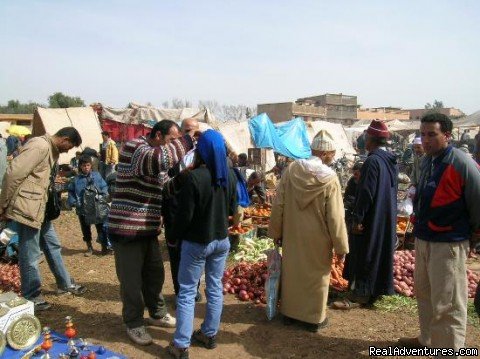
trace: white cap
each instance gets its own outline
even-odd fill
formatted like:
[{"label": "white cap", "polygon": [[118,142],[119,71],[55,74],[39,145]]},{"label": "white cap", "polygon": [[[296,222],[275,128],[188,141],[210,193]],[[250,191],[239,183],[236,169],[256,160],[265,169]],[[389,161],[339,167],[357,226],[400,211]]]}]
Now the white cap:
[{"label": "white cap", "polygon": [[421,145],[422,143],[421,139],[420,137],[416,137],[413,141],[413,145]]},{"label": "white cap", "polygon": [[311,144],[311,148],[312,150],[325,151],[333,151],[337,150],[335,148],[334,141],[331,135],[325,130],[321,130],[318,134],[313,140]]}]

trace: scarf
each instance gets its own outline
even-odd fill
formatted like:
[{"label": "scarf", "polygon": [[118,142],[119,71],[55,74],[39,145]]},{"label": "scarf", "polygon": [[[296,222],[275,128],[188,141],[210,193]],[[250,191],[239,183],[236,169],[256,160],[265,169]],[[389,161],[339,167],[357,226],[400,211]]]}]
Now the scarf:
[{"label": "scarf", "polygon": [[199,154],[209,170],[212,176],[213,182],[216,186],[227,187],[228,179],[228,171],[226,150],[225,141],[222,135],[216,131],[210,129],[201,134],[197,144],[197,149]]}]

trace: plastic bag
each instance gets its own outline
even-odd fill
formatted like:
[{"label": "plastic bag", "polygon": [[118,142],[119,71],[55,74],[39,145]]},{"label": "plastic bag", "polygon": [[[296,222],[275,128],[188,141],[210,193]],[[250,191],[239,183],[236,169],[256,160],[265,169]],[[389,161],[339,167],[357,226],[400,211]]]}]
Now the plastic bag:
[{"label": "plastic bag", "polygon": [[277,306],[279,295],[280,280],[281,270],[281,264],[282,258],[279,252],[278,247],[264,252],[267,254],[268,277],[265,283],[266,303],[266,313],[268,320],[272,320],[277,312]]},{"label": "plastic bag", "polygon": [[410,197],[407,197],[406,199],[399,203],[398,202],[397,209],[400,214],[411,215],[413,212],[413,205],[412,201]]}]

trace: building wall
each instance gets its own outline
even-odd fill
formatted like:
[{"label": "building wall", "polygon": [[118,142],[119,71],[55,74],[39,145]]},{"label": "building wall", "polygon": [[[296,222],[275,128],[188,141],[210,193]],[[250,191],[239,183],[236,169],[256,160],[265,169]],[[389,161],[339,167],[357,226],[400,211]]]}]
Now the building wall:
[{"label": "building wall", "polygon": [[290,120],[293,116],[292,110],[293,102],[289,102],[287,103],[261,104],[257,104],[257,114],[266,113],[272,121],[274,123],[276,123]]},{"label": "building wall", "polygon": [[357,109],[357,120],[371,120],[375,119],[386,120],[395,120],[393,119],[402,120],[410,120],[410,112],[407,110],[396,109],[372,108],[365,108],[361,109]]},{"label": "building wall", "polygon": [[[454,108],[440,108],[442,109],[437,109],[434,111],[441,113],[450,117],[460,117],[465,115],[461,110]],[[418,120],[420,119],[427,113],[432,110],[426,109],[411,109],[409,110],[408,110],[410,114],[410,120]]]}]

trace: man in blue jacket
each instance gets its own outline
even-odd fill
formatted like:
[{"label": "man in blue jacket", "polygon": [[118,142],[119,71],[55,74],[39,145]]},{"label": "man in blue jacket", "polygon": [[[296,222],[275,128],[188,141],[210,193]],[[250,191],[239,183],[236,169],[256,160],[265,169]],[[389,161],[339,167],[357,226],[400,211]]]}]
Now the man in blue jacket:
[{"label": "man in blue jacket", "polygon": [[469,249],[479,239],[480,217],[480,171],[475,162],[463,152],[449,145],[452,129],[452,122],[445,114],[433,113],[423,117],[421,121],[421,136],[426,155],[421,165],[420,175],[414,207],[416,217],[414,229],[416,254],[416,261],[414,278],[420,325],[420,335],[415,338],[401,338],[398,344],[409,347],[451,348],[457,350],[464,347],[466,330],[468,292],[466,272],[466,261]]}]

